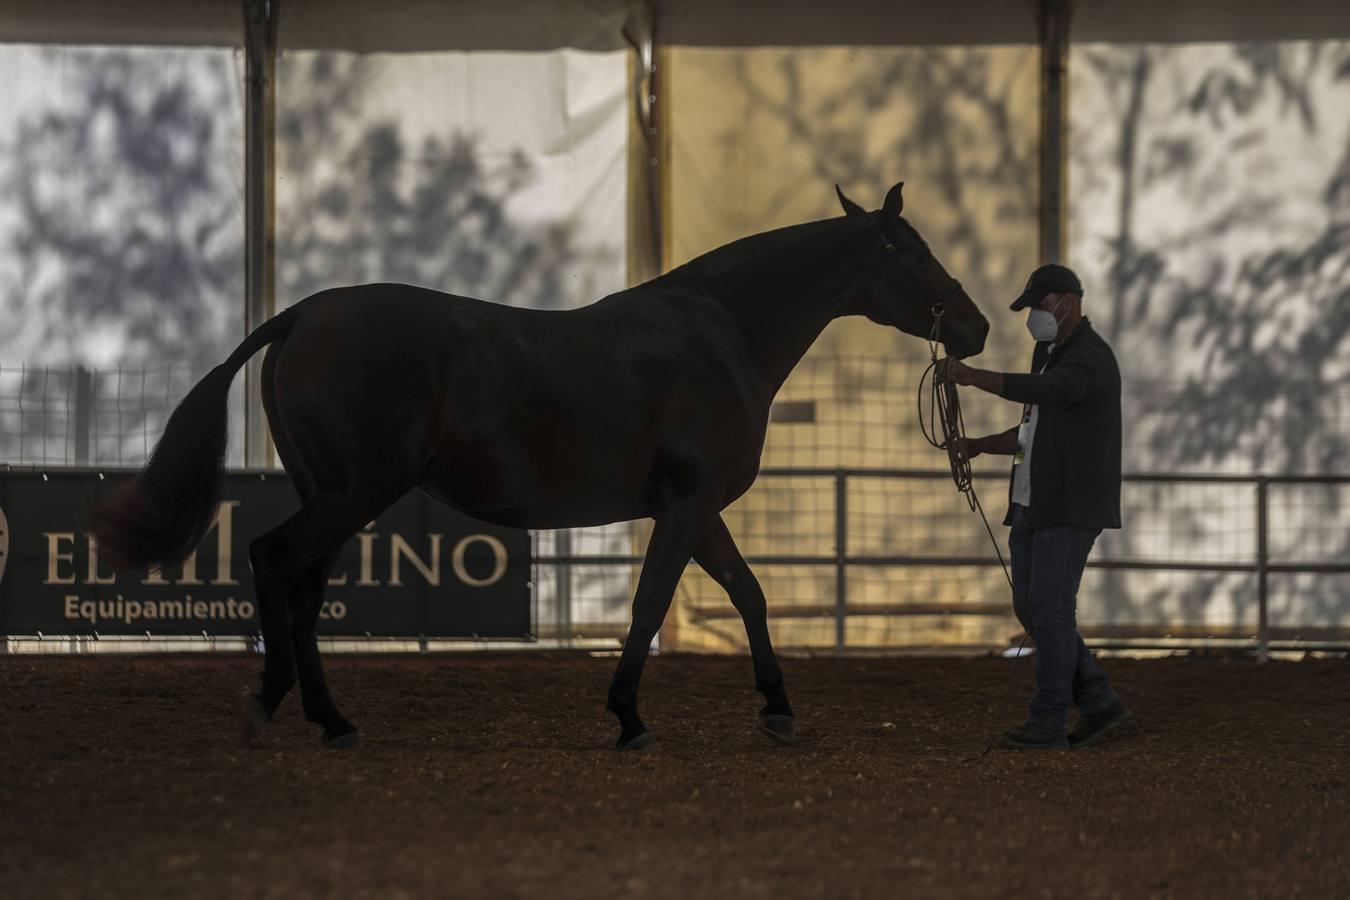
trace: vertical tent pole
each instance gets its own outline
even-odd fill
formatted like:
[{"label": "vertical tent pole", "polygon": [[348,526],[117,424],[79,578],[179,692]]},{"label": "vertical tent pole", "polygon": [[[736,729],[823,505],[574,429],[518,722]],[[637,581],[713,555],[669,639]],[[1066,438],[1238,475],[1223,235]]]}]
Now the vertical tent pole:
[{"label": "vertical tent pole", "polygon": [[[658,10],[654,0],[637,0],[631,4],[623,26],[623,35],[633,50],[630,77],[632,108],[629,127],[627,229],[627,285],[634,286],[658,277],[664,270],[663,206],[662,201],[666,162],[661,151],[665,137],[662,126],[666,96],[660,89],[657,67],[657,42]],[[662,649],[678,649],[680,645],[680,598],[676,594],[658,637]],[[645,523],[635,522],[630,527],[629,539],[630,553],[641,556],[651,530]],[[560,570],[559,579],[567,577]],[[574,629],[569,619],[569,632]]]},{"label": "vertical tent pole", "polygon": [[[275,202],[274,183],[275,161],[275,82],[278,23],[280,0],[243,0],[246,66],[245,193],[245,246],[246,284],[245,332],[249,333],[275,314],[274,267]],[[261,353],[249,361],[245,370],[245,466],[264,469],[272,465],[272,449],[260,395]]]},{"label": "vertical tent pole", "polygon": [[1061,262],[1065,256],[1065,242],[1064,238],[1066,179],[1065,154],[1067,139],[1067,73],[1071,0],[1039,0],[1039,25],[1041,68],[1041,110],[1039,208],[1039,241],[1041,262]]},{"label": "vertical tent pole", "polygon": [[662,202],[663,161],[660,151],[664,135],[660,133],[661,110],[666,99],[659,96],[656,53],[657,11],[654,3],[646,0],[633,6],[623,28],[624,35],[634,50],[631,79],[634,105],[630,129],[628,279],[630,285],[640,284],[660,275],[663,269]]}]

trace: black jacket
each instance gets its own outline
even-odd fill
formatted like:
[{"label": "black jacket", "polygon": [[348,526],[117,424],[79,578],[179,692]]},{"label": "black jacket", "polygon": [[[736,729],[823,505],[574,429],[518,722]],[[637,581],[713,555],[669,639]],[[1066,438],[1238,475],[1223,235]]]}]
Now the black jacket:
[{"label": "black jacket", "polygon": [[[1002,397],[1015,402],[1040,405],[1031,454],[1031,483],[1030,528],[1066,525],[1092,529],[1120,528],[1121,450],[1121,382],[1119,368],[1111,348],[1085,318],[1051,355],[1048,341],[1036,344],[1030,372],[1039,373],[1042,366],[1048,366],[1042,374],[1004,374]],[[1009,512],[1003,524],[1011,525],[1012,478],[1009,485]]]}]

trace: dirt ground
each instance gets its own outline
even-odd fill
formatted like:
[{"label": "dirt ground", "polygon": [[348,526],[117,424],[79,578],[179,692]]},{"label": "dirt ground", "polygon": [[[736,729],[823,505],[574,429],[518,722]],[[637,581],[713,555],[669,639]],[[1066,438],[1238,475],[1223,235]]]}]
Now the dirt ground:
[{"label": "dirt ground", "polygon": [[779,747],[754,730],[757,702],[747,658],[653,657],[643,683],[643,713],[659,744],[639,754],[615,753],[616,722],[602,707],[614,660],[562,653],[328,658],[329,679],[344,710],[362,728],[363,748],[347,753],[323,750],[292,696],[262,739],[246,749],[236,738],[235,699],[261,666],[258,657],[0,657],[0,897],[471,897],[510,898],[1235,897],[1350,897],[1350,664],[1341,659],[1259,665],[1239,659],[1108,660],[1107,667],[1138,723],[1097,748],[1049,754],[994,751],[973,762],[991,734],[1018,721],[1032,666],[1020,664],[1016,703],[1006,702],[1011,661],[999,659],[785,659],[800,738],[797,747]]}]

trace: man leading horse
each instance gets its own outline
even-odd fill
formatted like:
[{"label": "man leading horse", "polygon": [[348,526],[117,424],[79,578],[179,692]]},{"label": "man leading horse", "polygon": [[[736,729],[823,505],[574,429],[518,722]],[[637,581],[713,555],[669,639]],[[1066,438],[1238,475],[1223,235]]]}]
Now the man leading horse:
[{"label": "man leading horse", "polygon": [[[1076,623],[1076,595],[1089,552],[1103,528],[1120,528],[1121,454],[1121,379],[1114,353],[1082,313],[1083,288],[1075,272],[1051,263],[1035,270],[1011,310],[1029,309],[1026,325],[1036,343],[1029,374],[1000,373],[973,368],[953,359],[946,368],[951,380],[1023,404],[1022,423],[1002,433],[966,440],[967,459],[983,453],[1013,455],[1008,517],[1014,613],[1036,643],[1036,687],[1026,723],[999,736],[1000,747],[1023,750],[1079,748],[1090,745],[1126,722],[1131,715],[1079,634]],[[1081,716],[1072,735],[1066,730],[1068,706],[1078,706]]]}]

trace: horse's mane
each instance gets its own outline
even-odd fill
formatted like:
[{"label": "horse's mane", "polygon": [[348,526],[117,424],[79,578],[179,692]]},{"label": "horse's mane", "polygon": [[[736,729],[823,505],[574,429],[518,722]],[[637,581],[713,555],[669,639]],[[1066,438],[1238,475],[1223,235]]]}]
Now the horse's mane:
[{"label": "horse's mane", "polygon": [[808,243],[815,243],[827,233],[837,229],[842,220],[837,217],[788,226],[747,236],[707,252],[660,276],[656,281],[668,281],[705,277],[723,272],[739,264],[753,260],[767,253],[782,253]]}]

